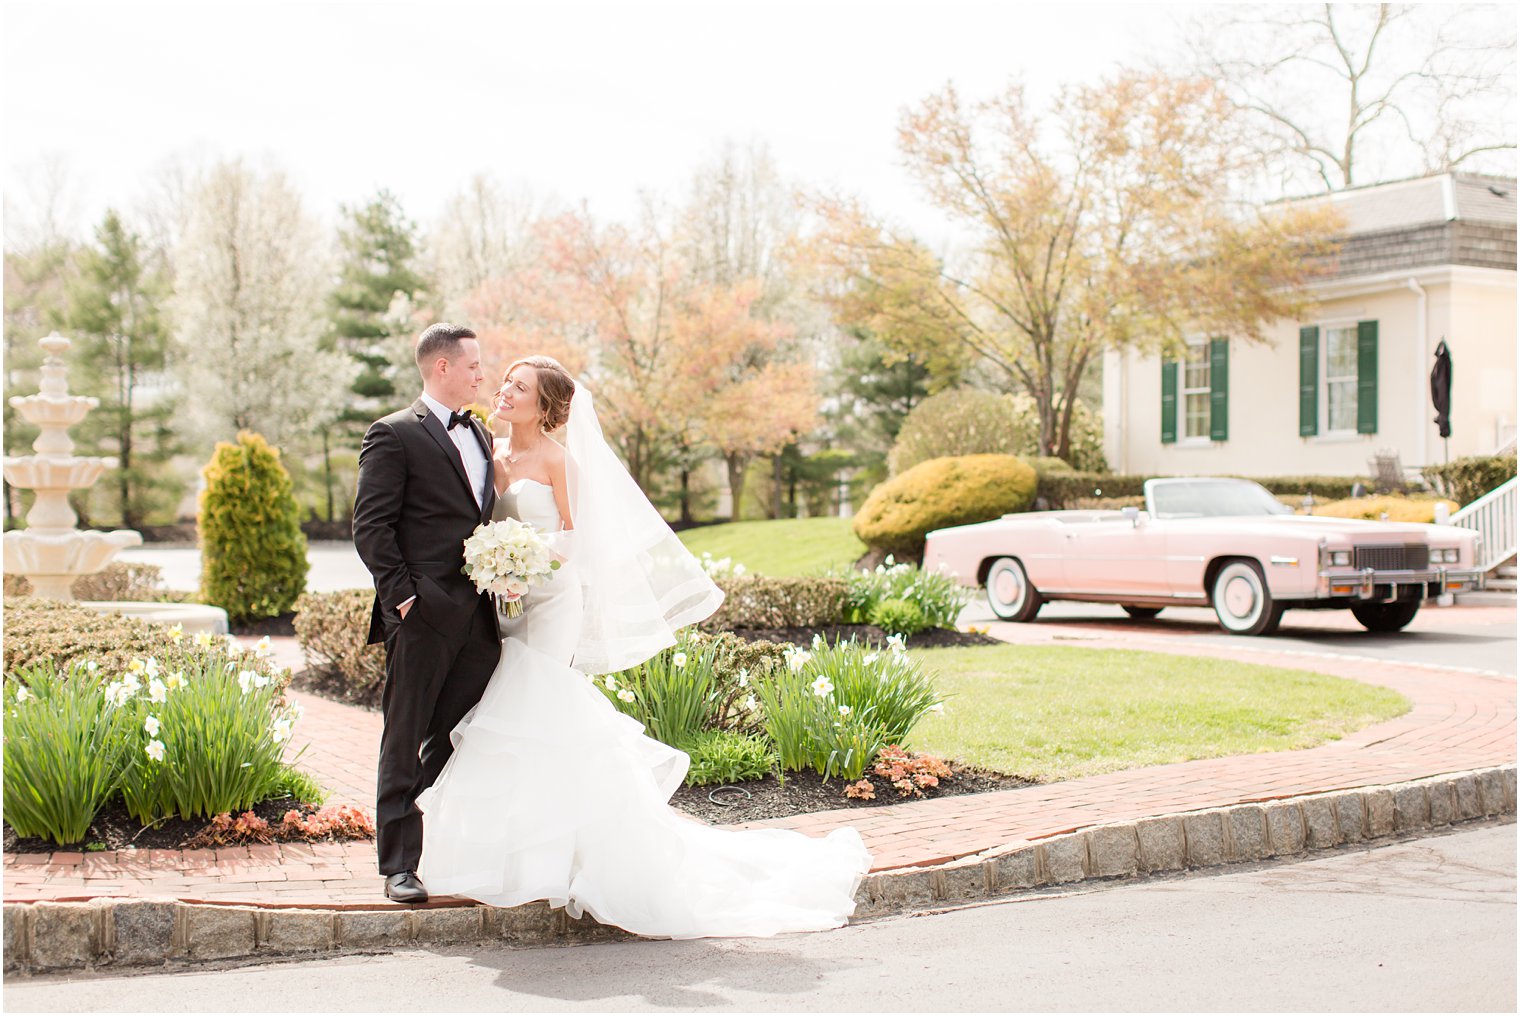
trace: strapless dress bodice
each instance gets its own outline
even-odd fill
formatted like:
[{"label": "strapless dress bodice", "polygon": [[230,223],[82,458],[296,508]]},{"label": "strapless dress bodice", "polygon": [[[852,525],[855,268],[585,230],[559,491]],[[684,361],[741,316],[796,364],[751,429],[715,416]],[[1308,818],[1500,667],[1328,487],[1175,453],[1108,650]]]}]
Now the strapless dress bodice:
[{"label": "strapless dress bodice", "polygon": [[558,532],[561,528],[561,519],[551,486],[532,479],[520,479],[511,482],[504,493],[498,499],[493,514],[493,521],[510,517],[526,522],[542,532]]}]

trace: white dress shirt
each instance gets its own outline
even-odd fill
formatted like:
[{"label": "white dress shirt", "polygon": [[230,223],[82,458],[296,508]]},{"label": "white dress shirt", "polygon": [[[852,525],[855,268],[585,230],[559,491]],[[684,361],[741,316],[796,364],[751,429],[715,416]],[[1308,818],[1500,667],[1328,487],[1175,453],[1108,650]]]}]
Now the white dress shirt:
[{"label": "white dress shirt", "polygon": [[[457,426],[447,431],[460,454],[478,506],[483,507],[488,479],[488,458],[472,427]],[[453,411],[424,392],[421,398],[432,414],[446,427]]]}]

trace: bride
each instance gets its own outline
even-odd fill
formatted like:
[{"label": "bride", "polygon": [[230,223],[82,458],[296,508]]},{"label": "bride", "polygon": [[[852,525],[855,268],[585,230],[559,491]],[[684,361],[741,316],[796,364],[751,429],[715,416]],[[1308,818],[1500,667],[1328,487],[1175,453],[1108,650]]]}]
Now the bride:
[{"label": "bride", "polygon": [[[454,752],[439,778],[418,799],[426,828],[419,874],[431,892],[463,896],[503,908],[540,900],[641,935],[677,938],[768,935],[839,927],[853,914],[855,891],[871,860],[856,830],[845,828],[818,840],[785,829],[729,830],[708,827],[669,808],[668,800],[686,776],[689,756],[644,735],[642,725],[617,710],[592,683],[592,677],[633,667],[675,643],[677,629],[707,617],[721,604],[722,595],[641,492],[604,440],[589,392],[551,358],[536,355],[512,364],[495,399],[495,419],[509,430],[495,451],[499,518],[511,515],[538,528],[564,562],[553,578],[527,593],[520,617],[502,620],[502,656],[480,701],[453,731]],[[547,435],[564,425],[564,447]]]}]

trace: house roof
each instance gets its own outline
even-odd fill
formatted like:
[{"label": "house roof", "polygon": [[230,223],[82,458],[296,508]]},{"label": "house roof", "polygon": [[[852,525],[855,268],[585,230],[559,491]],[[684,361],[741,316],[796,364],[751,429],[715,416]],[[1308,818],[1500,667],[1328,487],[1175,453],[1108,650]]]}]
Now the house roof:
[{"label": "house roof", "polygon": [[1346,218],[1349,235],[1379,232],[1453,221],[1475,222],[1514,226],[1516,222],[1516,179],[1458,172],[1346,189],[1323,197],[1305,199],[1310,202],[1328,201]]},{"label": "house roof", "polygon": [[1454,172],[1407,180],[1365,186],[1300,200],[1304,204],[1331,204],[1347,222],[1338,254],[1327,263],[1323,278],[1342,279],[1439,264],[1463,265],[1516,270],[1516,178]]}]

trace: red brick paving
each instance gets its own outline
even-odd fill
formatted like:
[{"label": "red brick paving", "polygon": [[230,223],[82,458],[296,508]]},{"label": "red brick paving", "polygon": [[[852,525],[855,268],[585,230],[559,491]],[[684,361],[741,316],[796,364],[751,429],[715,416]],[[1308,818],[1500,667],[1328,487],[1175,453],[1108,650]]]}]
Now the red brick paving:
[{"label": "red brick paving", "polygon": [[[1468,671],[1308,653],[1273,651],[1269,639],[1222,646],[1191,644],[1190,634],[1211,629],[1186,623],[1140,629],[1124,623],[1067,621],[1053,624],[992,625],[994,635],[1019,644],[1047,644],[1079,634],[1088,646],[1228,657],[1237,661],[1309,669],[1393,688],[1412,700],[1410,713],[1312,749],[1192,761],[1088,777],[1018,790],[907,803],[868,810],[836,810],[753,824],[820,834],[847,824],[858,828],[874,856],[876,870],[939,863],[1016,842],[1041,839],[1079,828],[1161,814],[1405,780],[1516,761],[1516,681]],[[63,852],[4,856],[4,899],[8,902],[142,895],[269,906],[385,908],[371,841],[166,851]],[[381,726],[379,715],[306,695],[295,695],[306,710],[298,730],[309,743],[300,763],[332,792],[332,802],[374,807],[374,754]],[[1480,607],[1421,614],[1423,624],[1514,624],[1514,609]],[[293,640],[275,640],[280,661],[299,667],[303,662]]]}]

